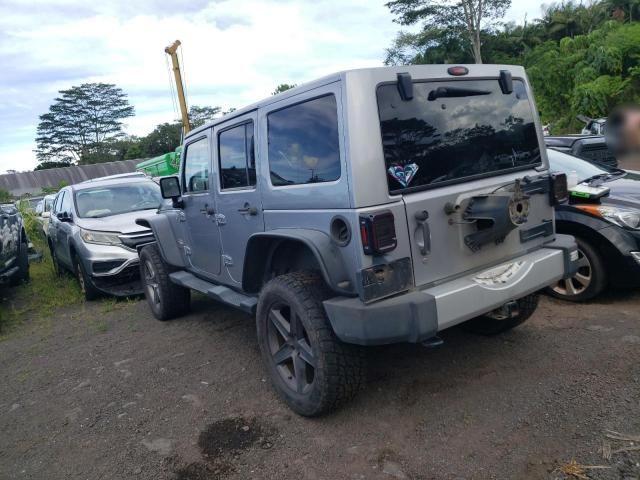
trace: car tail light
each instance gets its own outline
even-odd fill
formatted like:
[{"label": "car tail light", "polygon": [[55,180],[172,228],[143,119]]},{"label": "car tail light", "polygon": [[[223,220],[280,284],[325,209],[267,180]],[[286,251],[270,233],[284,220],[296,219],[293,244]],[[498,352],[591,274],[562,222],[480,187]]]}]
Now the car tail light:
[{"label": "car tail light", "polygon": [[569,197],[567,178],[566,174],[562,173],[557,174],[552,174],[550,177],[551,186],[550,193],[551,193],[550,198],[551,205],[556,205],[567,202]]},{"label": "car tail light", "polygon": [[395,249],[397,245],[397,241],[395,229],[394,217],[391,212],[387,211],[364,216],[361,216],[359,220],[361,237],[364,253],[370,255],[384,254]]}]

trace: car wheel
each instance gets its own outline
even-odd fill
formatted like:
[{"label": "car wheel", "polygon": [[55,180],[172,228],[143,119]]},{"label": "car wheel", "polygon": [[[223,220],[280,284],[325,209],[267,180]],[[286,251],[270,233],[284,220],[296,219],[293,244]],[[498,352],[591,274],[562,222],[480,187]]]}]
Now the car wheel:
[{"label": "car wheel", "polygon": [[522,298],[516,301],[518,313],[514,316],[507,315],[500,312],[494,312],[469,320],[461,325],[464,329],[473,333],[490,336],[499,334],[516,327],[520,325],[530,318],[537,308],[539,301],[539,295],[533,294]]},{"label": "car wheel", "polygon": [[73,257],[74,272],[82,293],[86,301],[91,301],[96,299],[100,296],[100,292],[93,284],[90,278],[87,274],[80,260],[77,256]]},{"label": "car wheel", "polygon": [[606,273],[603,261],[595,248],[588,242],[580,238],[576,238],[578,246],[578,269],[575,275],[569,279],[561,280],[555,285],[546,290],[552,296],[564,300],[576,302],[585,301],[594,298],[601,293],[606,287]]},{"label": "car wheel", "polygon": [[175,284],[169,279],[169,275],[173,270],[162,258],[156,244],[152,244],[140,249],[140,273],[142,285],[147,302],[155,318],[161,321],[165,321],[188,313],[190,306],[190,290]]},{"label": "car wheel", "polygon": [[25,283],[29,281],[30,277],[29,267],[28,246],[27,242],[20,242],[20,248],[18,253],[17,262],[19,269],[15,277],[15,284]]},{"label": "car wheel", "polygon": [[317,274],[295,272],[276,277],[267,283],[260,294],[256,319],[258,340],[262,356],[275,389],[293,411],[304,416],[316,416],[327,412],[354,397],[365,383],[364,359],[360,348],[342,343],[335,335],[326,316],[322,302],[327,297],[324,282]]}]

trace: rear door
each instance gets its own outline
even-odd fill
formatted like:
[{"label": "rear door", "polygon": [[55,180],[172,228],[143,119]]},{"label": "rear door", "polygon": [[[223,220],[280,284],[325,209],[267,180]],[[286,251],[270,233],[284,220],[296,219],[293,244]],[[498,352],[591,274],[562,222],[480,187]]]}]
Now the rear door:
[{"label": "rear door", "polygon": [[216,220],[215,196],[211,190],[210,179],[211,164],[210,131],[205,131],[201,135],[188,140],[185,144],[183,159],[182,180],[182,197],[184,204],[184,221],[186,225],[185,245],[183,247],[187,262],[194,272],[206,277],[216,277],[220,272],[220,243]]},{"label": "rear door", "polygon": [[264,230],[263,209],[256,177],[256,156],[255,149],[256,113],[253,112],[234,119],[230,122],[217,126],[214,131],[216,147],[216,160],[218,172],[217,193],[217,202],[218,220],[225,270],[230,280],[239,286],[242,280],[242,275],[245,252],[248,239],[253,233]]},{"label": "rear door", "polygon": [[[513,79],[513,93],[503,93],[497,78],[414,82],[412,100],[401,99],[397,84],[381,85],[377,92],[389,188],[392,193],[402,194],[406,210],[416,285],[430,284],[517,256],[545,241],[552,232],[552,210],[546,195],[534,195],[521,205],[526,211],[515,211],[514,218],[521,220],[526,214],[526,221],[505,233],[505,237],[477,246],[475,234],[486,226],[483,220],[473,220],[488,194],[512,196],[515,178],[539,175],[535,169],[541,165],[540,144],[528,91],[523,81]],[[522,242],[519,230],[541,225],[539,235]],[[496,199],[502,211],[489,213],[502,215],[510,203],[503,199]]]}]

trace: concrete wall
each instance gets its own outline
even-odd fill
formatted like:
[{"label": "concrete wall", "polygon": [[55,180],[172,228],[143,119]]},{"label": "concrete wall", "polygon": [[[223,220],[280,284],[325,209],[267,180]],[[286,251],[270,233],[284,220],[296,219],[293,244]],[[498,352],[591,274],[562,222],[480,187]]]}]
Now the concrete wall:
[{"label": "concrete wall", "polygon": [[43,187],[57,187],[61,182],[65,182],[70,185],[86,180],[104,176],[131,172],[135,171],[135,166],[142,160],[125,160],[123,161],[58,168],[29,172],[6,174],[0,176],[0,189],[9,191],[12,196],[17,197],[27,194],[32,195],[36,195],[41,193]]}]

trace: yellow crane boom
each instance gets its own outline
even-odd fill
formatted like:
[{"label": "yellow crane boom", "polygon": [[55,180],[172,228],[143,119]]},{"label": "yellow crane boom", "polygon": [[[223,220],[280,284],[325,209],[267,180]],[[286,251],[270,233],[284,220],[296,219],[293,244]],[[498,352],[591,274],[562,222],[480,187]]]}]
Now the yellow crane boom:
[{"label": "yellow crane boom", "polygon": [[171,45],[166,47],[165,51],[171,58],[179,103],[181,112],[181,118],[184,135],[188,134],[191,130],[188,113],[182,78],[177,54],[177,50],[181,43],[178,39]]}]

